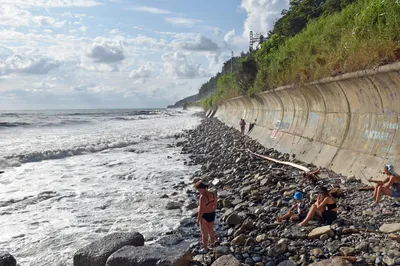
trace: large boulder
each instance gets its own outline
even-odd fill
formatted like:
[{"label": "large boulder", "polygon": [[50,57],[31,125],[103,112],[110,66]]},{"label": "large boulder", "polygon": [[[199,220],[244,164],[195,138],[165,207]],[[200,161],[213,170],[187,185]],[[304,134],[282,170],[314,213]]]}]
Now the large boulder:
[{"label": "large boulder", "polygon": [[6,252],[1,252],[0,250],[0,266],[16,266],[16,260],[10,253]]},{"label": "large boulder", "polygon": [[165,208],[168,210],[172,210],[179,209],[181,208],[183,204],[180,202],[171,202],[173,201],[167,203]]},{"label": "large boulder", "polygon": [[334,233],[330,226],[329,225],[327,226],[319,227],[314,229],[309,233],[308,237],[312,239],[318,238],[322,235],[326,234],[330,237],[334,236]]},{"label": "large boulder", "polygon": [[128,245],[137,246],[143,246],[145,241],[143,236],[139,233],[135,232],[129,233],[114,233],[107,235],[101,239],[94,242],[78,250],[74,255],[73,262],[74,260],[74,266],[104,266],[109,256],[124,246]]},{"label": "large boulder", "polygon": [[133,266],[131,265],[140,266],[172,266],[170,265],[179,266],[187,266],[190,264],[191,258],[190,254],[184,252],[184,251],[173,248],[168,247],[148,246],[139,247],[131,246],[124,246],[109,257],[105,265],[108,266]]},{"label": "large boulder", "polygon": [[334,257],[329,259],[317,262],[311,264],[308,266],[351,266],[352,264],[346,261],[339,257]]},{"label": "large boulder", "polygon": [[242,223],[242,218],[238,215],[236,213],[232,213],[232,214],[228,216],[226,220],[226,224],[230,226],[234,226],[238,225]]},{"label": "large boulder", "polygon": [[391,224],[384,224],[378,229],[382,232],[387,233],[393,233],[399,231],[400,231],[400,223],[393,223]]},{"label": "large boulder", "polygon": [[226,256],[222,256],[215,261],[213,262],[211,266],[241,266],[240,260],[239,262],[233,255],[224,255]]},{"label": "large boulder", "polygon": [[277,242],[279,243],[274,244],[269,247],[268,256],[273,257],[277,257],[285,253],[288,249],[288,248],[287,244],[282,242]]}]

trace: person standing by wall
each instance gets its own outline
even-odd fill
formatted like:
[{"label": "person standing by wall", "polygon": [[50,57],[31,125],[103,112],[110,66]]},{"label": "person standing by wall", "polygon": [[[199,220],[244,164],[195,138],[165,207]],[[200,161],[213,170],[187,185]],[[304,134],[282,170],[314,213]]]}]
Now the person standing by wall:
[{"label": "person standing by wall", "polygon": [[245,129],[246,123],[244,119],[242,117],[239,123],[242,135],[243,134],[245,133]]}]

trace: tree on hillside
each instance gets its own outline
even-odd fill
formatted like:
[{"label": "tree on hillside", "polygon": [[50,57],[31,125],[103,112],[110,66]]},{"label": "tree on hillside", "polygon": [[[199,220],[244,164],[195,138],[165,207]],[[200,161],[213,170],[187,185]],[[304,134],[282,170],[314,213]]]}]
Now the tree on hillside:
[{"label": "tree on hillside", "polygon": [[254,82],[256,78],[258,70],[257,64],[253,56],[248,56],[246,57],[241,59],[239,63],[236,77],[236,81],[239,87],[242,94],[247,94],[247,92],[254,84]]}]

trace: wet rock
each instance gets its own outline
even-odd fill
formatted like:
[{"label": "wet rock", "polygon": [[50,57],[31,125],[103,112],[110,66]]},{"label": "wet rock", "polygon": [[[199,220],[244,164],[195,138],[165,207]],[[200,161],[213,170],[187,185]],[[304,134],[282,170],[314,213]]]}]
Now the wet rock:
[{"label": "wet rock", "polygon": [[151,265],[166,266],[174,265],[187,266],[190,264],[191,256],[187,253],[180,250],[168,247],[145,246],[137,247],[128,245],[123,247],[111,255],[107,260],[105,266],[147,266]]},{"label": "wet rock", "polygon": [[168,202],[165,208],[168,210],[180,209],[181,208],[183,204],[179,202],[174,202],[170,201],[172,202]]},{"label": "wet rock", "polygon": [[191,202],[186,205],[186,209],[194,209],[198,207],[196,206],[198,206],[196,202]]},{"label": "wet rock", "polygon": [[312,239],[319,238],[321,235],[326,234],[331,237],[334,236],[334,232],[332,231],[331,226],[322,226],[324,227],[319,227],[312,230],[308,235],[308,237]]},{"label": "wet rock", "polygon": [[73,258],[74,266],[90,266],[105,265],[107,260],[110,255],[124,246],[128,245],[137,246],[144,246],[144,238],[142,234],[135,232],[131,233],[113,233],[106,236],[80,249],[75,253]]},{"label": "wet rock", "polygon": [[10,253],[6,252],[1,252],[0,250],[0,266],[15,266],[17,265],[16,260]]},{"label": "wet rock", "polygon": [[327,240],[328,238],[329,240],[329,235],[328,234],[324,234],[320,236],[320,240],[323,241]]},{"label": "wet rock", "polygon": [[337,257],[332,258],[327,260],[323,260],[318,262],[311,263],[310,266],[349,266],[353,265],[351,263],[346,261],[341,258]]},{"label": "wet rock", "polygon": [[296,266],[296,264],[291,260],[286,260],[278,264],[278,266]]},{"label": "wet rock", "polygon": [[233,255],[226,255],[219,258],[214,262],[213,261],[212,266],[241,266],[241,265],[240,261],[236,259]]},{"label": "wet rock", "polygon": [[383,259],[383,261],[386,265],[391,266],[396,265],[396,263],[395,259],[387,256],[384,256]]},{"label": "wet rock", "polygon": [[256,241],[260,243],[265,241],[268,240],[268,236],[267,234],[263,234],[261,235],[260,235],[256,237]]},{"label": "wet rock", "polygon": [[329,259],[313,263],[308,266],[351,266],[352,264],[344,260],[339,257],[335,257],[330,259]]},{"label": "wet rock", "polygon": [[242,234],[236,237],[231,241],[231,245],[233,245],[238,246],[242,244],[246,239],[247,238],[245,234]]},{"label": "wet rock", "polygon": [[355,249],[350,247],[341,247],[339,250],[341,255],[344,256],[352,256],[354,253]]},{"label": "wet rock", "polygon": [[222,256],[227,255],[231,253],[230,250],[231,249],[227,246],[219,246],[215,248],[215,254],[216,258],[218,258]]},{"label": "wet rock", "polygon": [[341,242],[337,240],[333,241],[332,242],[327,244],[326,247],[330,253],[334,253],[337,252],[341,244]]},{"label": "wet rock", "polygon": [[288,249],[288,247],[286,243],[277,243],[275,244],[274,244],[270,247],[268,252],[268,256],[273,257],[277,257],[285,253]]},{"label": "wet rock", "polygon": [[324,253],[320,248],[316,248],[312,250],[312,255],[316,257],[319,257],[324,255]]},{"label": "wet rock", "polygon": [[240,216],[234,213],[232,213],[232,214],[228,216],[226,220],[226,224],[230,226],[235,226],[241,224],[243,220],[242,219]]}]

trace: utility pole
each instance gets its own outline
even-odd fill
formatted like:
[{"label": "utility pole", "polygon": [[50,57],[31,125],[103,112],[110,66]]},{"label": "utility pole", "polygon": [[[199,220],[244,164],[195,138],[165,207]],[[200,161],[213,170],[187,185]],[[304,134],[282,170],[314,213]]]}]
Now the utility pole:
[{"label": "utility pole", "polygon": [[231,73],[233,73],[233,61],[234,53],[235,52],[231,51]]},{"label": "utility pole", "polygon": [[253,43],[254,45],[253,40],[253,31],[250,31],[250,35],[248,36],[250,36],[249,51],[251,54],[253,50]]}]

